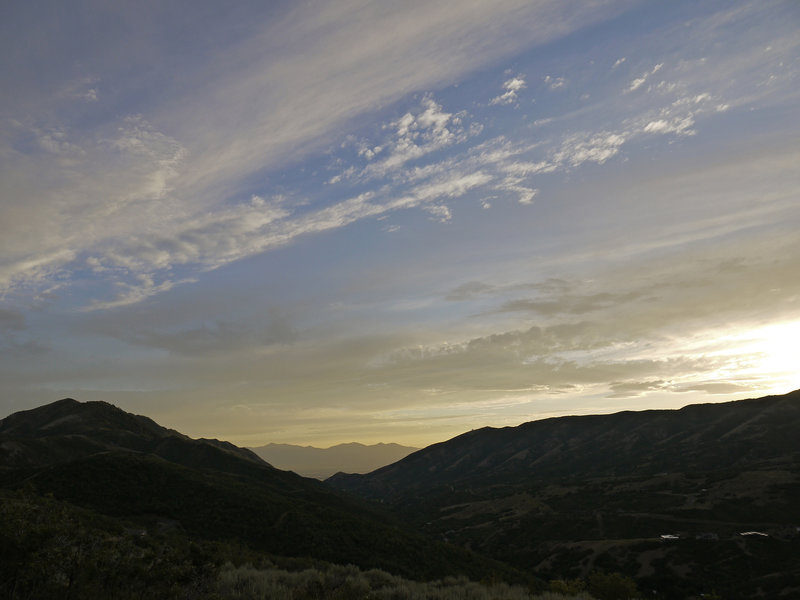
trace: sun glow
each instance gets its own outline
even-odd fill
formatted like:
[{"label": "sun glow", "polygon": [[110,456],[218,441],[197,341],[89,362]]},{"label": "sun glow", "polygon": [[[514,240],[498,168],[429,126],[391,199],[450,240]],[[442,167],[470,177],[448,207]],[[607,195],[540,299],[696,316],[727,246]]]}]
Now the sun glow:
[{"label": "sun glow", "polygon": [[792,321],[750,330],[740,337],[742,344],[739,349],[744,354],[749,354],[753,359],[752,370],[769,382],[769,392],[785,392],[800,388],[800,321]]}]

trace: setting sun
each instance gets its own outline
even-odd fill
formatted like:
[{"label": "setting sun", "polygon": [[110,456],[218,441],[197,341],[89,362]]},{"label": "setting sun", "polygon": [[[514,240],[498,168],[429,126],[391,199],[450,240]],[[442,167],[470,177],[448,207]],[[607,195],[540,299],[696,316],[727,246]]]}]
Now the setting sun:
[{"label": "setting sun", "polygon": [[760,374],[765,380],[764,390],[773,393],[784,393],[794,389],[800,388],[800,320],[762,327],[750,331],[744,336],[746,340],[742,348],[746,352],[750,353],[755,357],[754,371]]}]

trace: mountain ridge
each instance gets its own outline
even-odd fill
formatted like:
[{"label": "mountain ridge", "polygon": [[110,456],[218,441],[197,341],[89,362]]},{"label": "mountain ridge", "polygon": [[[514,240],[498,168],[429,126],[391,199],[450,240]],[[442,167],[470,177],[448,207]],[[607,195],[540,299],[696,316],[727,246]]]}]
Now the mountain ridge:
[{"label": "mountain ridge", "polygon": [[[791,424],[800,414],[800,390],[784,395],[720,403],[695,404],[672,410],[623,411],[611,414],[556,417],[532,421],[511,427],[476,429],[420,450],[397,462],[365,475],[336,474],[328,480],[329,484],[351,491],[358,489],[367,494],[370,487],[379,488],[384,481],[391,488],[419,489],[429,485],[449,485],[478,478],[496,477],[509,484],[509,478],[530,478],[532,473],[549,476],[583,473],[589,466],[594,476],[659,472],[679,459],[685,468],[708,468],[731,464],[730,451],[737,460],[756,460],[765,449],[754,448],[748,442],[770,425],[770,447],[776,452],[791,448],[794,453],[800,451]],[[648,447],[664,448],[680,442],[687,451],[681,458],[660,456],[656,452],[645,452]],[[606,443],[606,454],[598,453],[596,449],[600,443]],[[720,452],[719,440],[728,442],[725,453]]]},{"label": "mountain ridge", "polygon": [[0,464],[19,467],[58,463],[92,455],[102,451],[126,451],[151,453],[179,463],[190,463],[199,467],[205,459],[207,468],[225,463],[232,467],[236,463],[232,456],[267,468],[273,468],[252,452],[215,439],[193,439],[174,430],[163,427],[147,417],[126,412],[111,404],[101,401],[81,403],[69,397],[44,406],[11,414],[0,421]]},{"label": "mountain ridge", "polygon": [[324,479],[340,471],[352,473],[365,473],[397,461],[418,449],[394,443],[381,443],[368,445],[357,442],[349,442],[335,445],[327,448],[321,448],[288,444],[271,444],[248,448],[260,457],[278,468],[291,470],[305,476]]},{"label": "mountain ridge", "polygon": [[585,578],[597,570],[620,572],[636,580],[640,589],[659,590],[658,597],[678,600],[716,592],[727,598],[795,597],[800,579],[800,401],[800,390],[783,395],[721,403],[690,405],[678,410],[624,411],[616,414],[561,417],[529,422],[515,427],[477,429],[418,451],[393,464],[363,475],[337,473],[325,482],[334,487],[376,502],[437,537],[533,572],[544,580]]},{"label": "mountain ridge", "polygon": [[270,466],[253,453],[221,440],[194,439],[103,402],[86,404],[67,399],[0,419],[0,494],[40,494],[116,521],[121,530],[165,524],[189,539],[223,545],[244,544],[250,552],[379,568],[420,579],[461,573],[480,578],[523,581],[539,590],[543,580],[587,580],[598,571],[619,573],[668,600],[696,597],[716,591],[728,598],[791,597],[794,583],[800,579],[800,397],[800,390],[783,395],[715,404],[690,405],[678,410],[653,410],[543,419],[513,427],[476,429],[418,451],[366,475],[337,474],[324,483]]},{"label": "mountain ridge", "polygon": [[433,540],[380,509],[326,487],[322,482],[273,467],[250,451],[220,440],[194,439],[104,402],[81,403],[69,398],[0,419],[0,492],[40,494],[118,521],[123,530],[134,524],[157,532],[160,522],[190,539],[211,543],[243,545],[247,552],[265,552],[272,555],[359,565],[364,568],[382,568],[398,574],[422,579],[459,573],[531,579],[511,567]]}]

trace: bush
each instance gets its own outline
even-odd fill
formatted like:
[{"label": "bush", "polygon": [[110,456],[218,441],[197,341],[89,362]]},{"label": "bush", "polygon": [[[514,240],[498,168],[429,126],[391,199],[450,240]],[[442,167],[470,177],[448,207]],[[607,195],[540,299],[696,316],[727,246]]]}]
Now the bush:
[{"label": "bush", "polygon": [[619,573],[605,573],[596,571],[590,574],[588,578],[588,592],[598,600],[630,600],[634,598],[638,595],[638,590],[634,580]]},{"label": "bush", "polygon": [[549,583],[549,591],[569,596],[575,596],[587,589],[584,581],[580,579],[572,579],[570,580],[551,580]]},{"label": "bush", "polygon": [[[472,581],[463,576],[446,578],[430,582],[419,582],[405,579],[377,569],[363,571],[351,565],[346,566],[330,565],[298,571],[286,571],[279,568],[255,569],[249,565],[237,567],[227,563],[220,571],[217,588],[221,600],[452,600],[564,600],[569,597],[557,592],[547,592],[541,596],[533,596],[524,588],[503,583],[485,584]],[[578,597],[587,600],[592,600],[582,591]]]}]

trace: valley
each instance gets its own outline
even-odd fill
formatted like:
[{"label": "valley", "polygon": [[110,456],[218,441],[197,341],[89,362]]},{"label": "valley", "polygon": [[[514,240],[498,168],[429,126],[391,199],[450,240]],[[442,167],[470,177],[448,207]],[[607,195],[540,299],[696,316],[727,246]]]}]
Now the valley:
[{"label": "valley", "polygon": [[434,536],[528,570],[546,580],[584,577],[596,570],[620,572],[635,579],[642,589],[657,590],[660,597],[681,598],[717,591],[727,597],[778,597],[800,580],[800,506],[800,443],[793,434],[800,420],[800,393],[783,396],[713,405],[695,405],[676,411],[649,411],[535,421],[513,428],[477,430],[428,448],[396,463],[367,475],[337,475],[329,480],[330,485],[379,501]]},{"label": "valley", "polygon": [[326,448],[271,443],[266,445],[248,448],[261,458],[279,469],[290,470],[304,476],[324,480],[338,472],[357,473],[366,473],[400,460],[418,449],[393,443],[384,443],[369,445],[357,443],[345,443]]},{"label": "valley", "polygon": [[[191,597],[190,586],[217,592],[293,580],[297,598],[355,593],[347,597],[380,597],[378,590],[413,589],[417,582],[450,581],[450,587],[428,587],[421,597],[442,598],[476,582],[502,582],[507,598],[529,598],[548,590],[560,594],[591,592],[598,599],[639,597],[665,598],[793,598],[800,593],[800,443],[795,434],[800,421],[800,391],[782,396],[688,407],[673,411],[648,411],[534,421],[516,427],[479,429],[418,451],[367,474],[338,473],[323,482],[274,467],[252,451],[215,439],[194,439],[103,402],[82,403],[66,399],[0,420],[0,493],[4,514],[0,535],[4,544],[2,593],[8,598],[43,597],[73,583],[102,596],[145,567],[152,577],[175,577],[164,597]],[[130,556],[117,578],[96,579],[121,552]],[[479,585],[476,598],[501,593]],[[297,590],[315,580],[317,596]],[[338,571],[336,565],[353,565],[354,571]],[[46,572],[44,588],[35,583]]]}]

